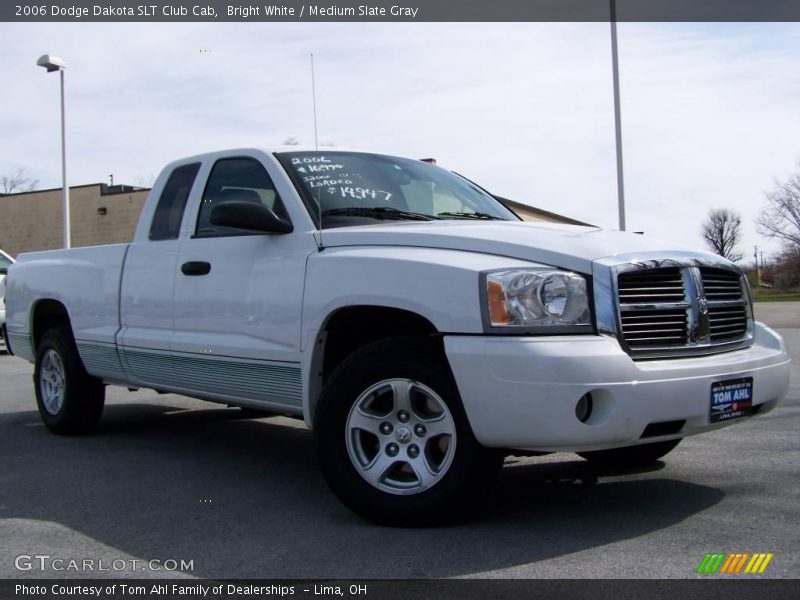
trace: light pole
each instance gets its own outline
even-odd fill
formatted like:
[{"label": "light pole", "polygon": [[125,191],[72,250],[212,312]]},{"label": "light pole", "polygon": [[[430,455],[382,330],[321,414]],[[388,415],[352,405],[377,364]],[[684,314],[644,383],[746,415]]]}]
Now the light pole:
[{"label": "light pole", "polygon": [[614,102],[617,181],[619,227],[620,231],[626,231],[623,165],[620,96],[617,34],[616,11],[615,0],[610,0],[610,17],[612,62],[612,78]]},{"label": "light pole", "polygon": [[64,72],[67,64],[60,58],[47,54],[40,56],[36,63],[37,65],[47,69],[47,72],[59,71],[60,75],[60,94],[62,169],[63,227],[63,243],[65,248],[71,248],[70,219],[70,212],[69,189],[67,183],[66,160],[65,129],[65,106],[64,83]]}]

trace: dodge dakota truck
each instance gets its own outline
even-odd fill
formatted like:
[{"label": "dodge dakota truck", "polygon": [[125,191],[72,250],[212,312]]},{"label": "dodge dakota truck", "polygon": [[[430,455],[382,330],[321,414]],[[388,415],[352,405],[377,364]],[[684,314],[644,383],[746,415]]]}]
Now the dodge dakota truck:
[{"label": "dodge dakota truck", "polygon": [[12,354],[34,363],[34,392],[45,426],[59,434],[87,433],[101,420],[106,385],[152,389],[304,419],[313,432],[321,470],[332,491],[357,514],[380,523],[412,525],[438,522],[461,515],[489,484],[509,453],[574,452],[597,463],[639,465],[657,460],[676,447],[683,437],[724,427],[772,410],[788,390],[789,360],[782,337],[754,319],[748,284],[740,268],[714,254],[678,248],[643,236],[588,227],[524,222],[480,186],[461,176],[426,162],[383,155],[333,150],[269,152],[241,149],[192,156],[169,164],[159,176],[144,205],[132,243],[22,254],[8,272],[6,334]]}]

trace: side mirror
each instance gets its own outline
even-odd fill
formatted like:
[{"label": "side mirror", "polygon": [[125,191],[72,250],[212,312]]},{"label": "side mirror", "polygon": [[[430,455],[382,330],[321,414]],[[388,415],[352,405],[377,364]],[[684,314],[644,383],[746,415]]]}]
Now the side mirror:
[{"label": "side mirror", "polygon": [[283,220],[265,205],[253,202],[231,200],[218,203],[213,208],[210,215],[210,221],[211,225],[229,227],[254,232],[281,234],[292,233],[293,225]]},{"label": "side mirror", "polygon": [[7,275],[8,271],[7,267],[3,267],[1,268],[0,269],[0,276],[3,276]]}]

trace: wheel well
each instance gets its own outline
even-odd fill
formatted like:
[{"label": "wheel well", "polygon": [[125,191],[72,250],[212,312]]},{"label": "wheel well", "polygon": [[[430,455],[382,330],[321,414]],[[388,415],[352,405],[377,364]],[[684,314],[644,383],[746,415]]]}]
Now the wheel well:
[{"label": "wheel well", "polygon": [[34,348],[38,348],[41,339],[47,331],[60,326],[70,326],[70,321],[68,313],[64,305],[60,301],[49,299],[38,301],[35,305],[32,320],[32,328]]},{"label": "wheel well", "polygon": [[385,338],[399,336],[434,339],[441,348],[441,338],[435,326],[427,319],[413,312],[394,308],[370,306],[354,306],[339,310],[329,318],[324,328],[326,338],[325,343],[324,358],[322,362],[322,378],[324,382],[341,362],[356,350],[368,344]]}]

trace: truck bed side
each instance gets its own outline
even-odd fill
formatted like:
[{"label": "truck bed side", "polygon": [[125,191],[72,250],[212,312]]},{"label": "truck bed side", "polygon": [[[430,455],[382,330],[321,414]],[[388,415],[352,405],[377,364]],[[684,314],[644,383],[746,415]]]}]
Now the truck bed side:
[{"label": "truck bed side", "polygon": [[[96,360],[92,349],[100,345],[115,347],[115,338],[120,326],[119,308],[120,280],[128,244],[110,245],[22,254],[10,270],[7,285],[7,326],[11,348],[15,354],[30,361],[34,361],[36,340],[44,333],[36,324],[36,317],[49,312],[63,310],[67,313],[84,365],[89,373],[100,377],[123,372],[118,361]],[[100,353],[106,358],[109,353]]]}]

